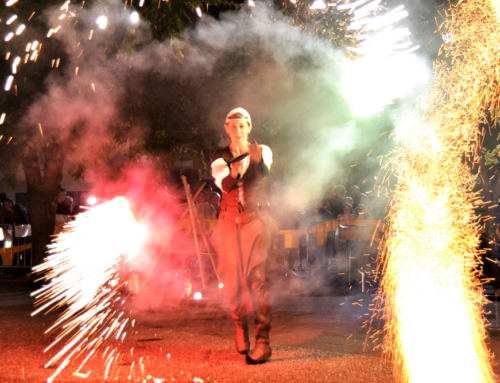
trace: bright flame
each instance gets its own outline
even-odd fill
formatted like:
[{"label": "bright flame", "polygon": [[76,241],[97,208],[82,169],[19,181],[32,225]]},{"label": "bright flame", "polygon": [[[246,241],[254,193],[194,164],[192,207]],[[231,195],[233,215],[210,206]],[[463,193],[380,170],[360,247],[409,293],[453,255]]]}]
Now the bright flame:
[{"label": "bright flame", "polygon": [[500,79],[500,26],[492,5],[498,4],[498,0],[480,0],[451,5],[442,32],[451,37],[442,47],[453,66],[439,60],[435,64],[436,77],[429,95],[423,104],[422,123],[418,130],[404,127],[395,131],[398,142],[391,164],[398,181],[390,213],[390,231],[386,234],[387,239],[379,309],[384,305],[386,335],[384,339],[385,350],[395,357],[400,381],[415,383],[452,382],[477,383],[491,383],[496,381],[490,364],[491,356],[484,342],[486,334],[483,313],[484,300],[478,268],[477,248],[479,243],[478,222],[474,215],[474,200],[479,198],[471,193],[476,177],[470,172],[470,164],[477,165],[477,134],[480,124],[488,123],[485,111],[493,115],[498,112],[498,83]]},{"label": "bright flame", "polygon": [[130,211],[125,198],[120,197],[90,209],[78,215],[74,221],[69,222],[49,247],[48,255],[44,263],[34,268],[35,272],[42,274],[47,284],[31,295],[36,296],[36,303],[39,307],[32,315],[55,308],[65,308],[58,320],[45,333],[58,329],[60,331],[56,339],[45,351],[49,350],[65,338],[66,343],[46,365],[51,366],[60,359],[64,358],[52,379],[74,358],[75,353],[91,355],[106,340],[122,340],[129,320],[122,309],[125,299],[120,296],[120,289],[126,282],[121,277],[120,263],[124,260],[125,255],[131,257],[139,250],[143,240],[143,233]]},{"label": "bright flame", "polygon": [[95,205],[97,202],[97,198],[92,196],[87,199],[87,203],[91,206]]}]

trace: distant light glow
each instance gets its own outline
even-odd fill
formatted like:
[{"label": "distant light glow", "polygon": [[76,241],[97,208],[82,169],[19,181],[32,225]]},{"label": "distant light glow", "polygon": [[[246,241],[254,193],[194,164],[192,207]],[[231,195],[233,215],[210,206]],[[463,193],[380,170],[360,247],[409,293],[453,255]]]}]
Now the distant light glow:
[{"label": "distant light glow", "polygon": [[201,7],[196,7],[196,12],[199,18],[200,17],[201,19],[202,15],[202,12],[200,8]]},{"label": "distant light glow", "polygon": [[202,299],[202,294],[201,292],[198,292],[194,293],[193,297],[195,300],[199,300]]},{"label": "distant light glow", "polygon": [[94,206],[97,202],[97,198],[93,196],[92,196],[87,199],[87,203],[91,206]]},{"label": "distant light glow", "polygon": [[6,2],[5,5],[6,7],[7,5],[7,7],[12,5],[16,3],[18,1],[16,0],[10,0]]},{"label": "distant light glow", "polygon": [[6,41],[10,41],[14,35],[14,33],[12,32],[10,32],[6,35],[5,40]]},{"label": "distant light glow", "polygon": [[130,18],[131,22],[134,23],[138,23],[139,21],[139,15],[137,11],[135,11],[131,13]]},{"label": "distant light glow", "polygon": [[7,25],[11,25],[10,24],[17,19],[17,15],[14,15],[10,17],[6,22]]},{"label": "distant light glow", "polygon": [[218,287],[220,288],[218,289],[222,289],[223,287],[223,283],[219,283]]},{"label": "distant light glow", "polygon": [[144,0],[140,0],[139,2],[139,6],[142,7],[144,4]]},{"label": "distant light glow", "polygon": [[6,113],[2,113],[0,117],[0,124],[1,126],[4,122],[6,117]]},{"label": "distant light glow", "polygon": [[105,29],[107,25],[107,17],[103,15],[102,15],[98,17],[96,21],[96,25],[97,23],[100,29]]},{"label": "distant light glow", "polygon": [[31,46],[31,50],[35,50],[38,45],[38,41],[36,40],[34,41],[33,42]]},{"label": "distant light glow", "polygon": [[255,6],[255,4],[253,0],[248,0],[248,6],[253,7]]}]

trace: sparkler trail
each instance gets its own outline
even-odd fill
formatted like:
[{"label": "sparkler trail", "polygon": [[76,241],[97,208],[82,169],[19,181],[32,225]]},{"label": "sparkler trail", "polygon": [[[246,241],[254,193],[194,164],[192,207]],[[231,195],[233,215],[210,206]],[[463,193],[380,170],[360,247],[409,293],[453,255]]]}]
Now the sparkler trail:
[{"label": "sparkler trail", "polygon": [[125,311],[125,298],[119,293],[124,284],[122,266],[126,261],[125,256],[132,257],[140,248],[143,241],[142,230],[131,213],[125,198],[119,197],[80,214],[72,221],[50,246],[46,262],[34,268],[35,272],[44,274],[43,278],[48,284],[32,294],[36,299],[36,305],[40,307],[31,314],[65,308],[59,318],[46,332],[59,331],[55,340],[45,351],[49,351],[57,345],[64,344],[56,354],[44,367],[49,367],[64,358],[56,371],[49,380],[53,379],[73,360],[83,355],[84,360],[77,372],[102,344],[109,339],[123,341],[130,322]]},{"label": "sparkler trail", "polygon": [[481,123],[488,123],[487,111],[497,120],[500,73],[500,25],[497,12],[499,5],[497,0],[460,1],[451,7],[441,28],[445,43],[441,49],[452,62],[437,61],[435,81],[423,106],[423,119],[414,126],[399,127],[396,131],[397,148],[390,163],[398,180],[390,214],[390,231],[387,236],[387,249],[384,260],[385,274],[381,284],[383,302],[379,299],[379,308],[385,303],[386,335],[384,346],[386,352],[394,356],[400,381],[419,383],[448,381],[474,383],[496,381],[490,364],[491,356],[485,344],[486,331],[483,316],[484,300],[478,268],[478,231],[480,223],[473,213],[475,196],[471,192],[474,180],[470,167],[478,164],[478,128]]}]

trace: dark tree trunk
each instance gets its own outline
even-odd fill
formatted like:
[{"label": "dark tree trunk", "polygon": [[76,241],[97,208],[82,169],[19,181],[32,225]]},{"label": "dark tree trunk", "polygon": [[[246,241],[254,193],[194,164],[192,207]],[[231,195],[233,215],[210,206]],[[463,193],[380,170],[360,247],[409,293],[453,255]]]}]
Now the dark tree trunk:
[{"label": "dark tree trunk", "polygon": [[45,150],[43,172],[39,152],[33,148],[29,148],[27,153],[23,157],[22,163],[27,184],[27,192],[29,215],[30,221],[32,228],[32,255],[33,265],[37,265],[43,262],[47,246],[50,242],[55,226],[55,215],[59,186],[63,177],[63,168],[66,154],[67,142],[51,144]]}]

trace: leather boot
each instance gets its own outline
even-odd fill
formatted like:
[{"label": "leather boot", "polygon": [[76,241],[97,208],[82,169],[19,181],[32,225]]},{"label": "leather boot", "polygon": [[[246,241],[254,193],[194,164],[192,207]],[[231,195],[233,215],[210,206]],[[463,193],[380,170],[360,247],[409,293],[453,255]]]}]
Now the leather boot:
[{"label": "leather boot", "polygon": [[269,334],[271,326],[270,322],[271,320],[271,316],[269,298],[268,285],[267,281],[262,283],[259,288],[253,291],[253,296],[255,315],[256,345],[250,354],[246,356],[246,363],[250,365],[265,363],[272,355],[272,350],[270,346],[270,339]]},{"label": "leather boot", "polygon": [[241,354],[248,354],[250,346],[249,338],[248,333],[248,320],[235,320],[236,328],[236,347],[237,351]]}]

